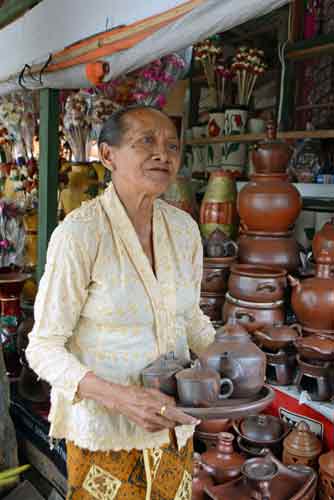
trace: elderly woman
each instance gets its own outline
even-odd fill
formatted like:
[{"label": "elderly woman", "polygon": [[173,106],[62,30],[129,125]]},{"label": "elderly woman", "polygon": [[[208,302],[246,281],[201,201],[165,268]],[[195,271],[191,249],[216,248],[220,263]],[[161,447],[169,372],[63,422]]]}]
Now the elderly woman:
[{"label": "elderly woman", "polygon": [[196,421],[176,408],[174,400],[154,389],[146,389],[141,386],[141,371],[160,356],[171,351],[181,358],[189,358],[189,348],[198,354],[213,340],[214,329],[198,307],[202,269],[202,245],[197,225],[190,216],[158,198],[175,178],[180,164],[180,146],[174,125],[166,115],[155,109],[144,106],[117,111],[105,124],[99,139],[100,156],[104,166],[112,171],[112,182],[103,194],[72,212],[54,232],[50,241],[45,272],[40,284],[35,306],[35,322],[26,355],[32,368],[51,385],[50,436],[67,440],[68,498],[74,500],[97,499],[131,499],[187,500],[191,498],[192,436]]}]

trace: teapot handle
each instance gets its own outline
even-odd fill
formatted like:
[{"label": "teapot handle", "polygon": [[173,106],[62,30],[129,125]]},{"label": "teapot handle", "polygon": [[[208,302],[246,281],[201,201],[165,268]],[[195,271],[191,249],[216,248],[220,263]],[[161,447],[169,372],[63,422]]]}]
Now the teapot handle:
[{"label": "teapot handle", "polygon": [[227,247],[232,246],[234,251],[233,256],[237,257],[239,252],[239,248],[236,242],[232,240],[230,240],[226,242],[226,248],[229,248]]},{"label": "teapot handle", "polygon": [[290,325],[290,328],[292,328],[296,330],[298,334],[298,336],[302,337],[302,328],[300,324],[299,323],[295,323]]}]

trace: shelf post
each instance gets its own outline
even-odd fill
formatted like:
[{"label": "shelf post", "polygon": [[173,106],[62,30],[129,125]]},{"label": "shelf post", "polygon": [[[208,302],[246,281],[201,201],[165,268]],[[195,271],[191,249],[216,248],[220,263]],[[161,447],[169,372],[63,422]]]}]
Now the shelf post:
[{"label": "shelf post", "polygon": [[57,201],[58,179],[59,141],[58,133],[59,115],[59,91],[52,89],[42,89],[40,92],[40,144],[39,167],[39,198],[38,221],[38,249],[37,280],[39,281],[44,271],[48,243],[52,232],[57,224]]}]

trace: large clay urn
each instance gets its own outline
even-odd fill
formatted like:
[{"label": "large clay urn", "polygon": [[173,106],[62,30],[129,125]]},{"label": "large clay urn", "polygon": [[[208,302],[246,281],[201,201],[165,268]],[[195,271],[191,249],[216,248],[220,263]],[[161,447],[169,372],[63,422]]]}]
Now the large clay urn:
[{"label": "large clay urn", "polygon": [[297,240],[293,236],[292,232],[281,233],[281,234],[257,232],[242,232],[238,240],[239,252],[239,259],[240,263],[245,264],[260,265],[273,267],[281,269],[285,269],[290,272],[294,272],[298,269],[300,262],[300,252]]},{"label": "large clay urn", "polygon": [[216,332],[215,340],[200,357],[201,364],[219,372],[223,377],[227,377],[232,380],[234,388],[231,398],[250,398],[258,394],[262,388],[265,380],[266,360],[265,354],[252,341],[245,328],[233,318]]},{"label": "large clay urn", "polygon": [[287,232],[294,224],[302,208],[302,199],[297,189],[289,182],[286,174],[255,174],[251,176],[251,181],[244,186],[239,194],[237,203],[238,211],[243,229],[247,231],[260,231],[274,233]]},{"label": "large clay urn", "polygon": [[218,434],[217,446],[211,448],[201,455],[202,465],[205,471],[212,475],[216,484],[223,484],[236,478],[241,475],[241,468],[246,459],[234,451],[233,445],[234,437],[232,433],[222,432]]},{"label": "large clay urn", "polygon": [[293,152],[293,148],[285,142],[276,139],[276,128],[272,120],[267,123],[267,136],[265,140],[256,144],[252,151],[252,160],[256,173],[284,173],[286,169]]},{"label": "large clay urn", "polygon": [[334,217],[332,220],[324,225],[321,230],[317,232],[313,240],[312,247],[313,254],[314,258],[317,263],[325,263],[334,264]]},{"label": "large clay urn", "polygon": [[222,230],[228,237],[232,237],[236,236],[238,219],[236,207],[237,192],[235,178],[231,172],[219,171],[211,173],[207,188],[200,208],[200,229],[203,237],[207,239],[213,231],[218,228]]},{"label": "large clay urn", "polygon": [[292,307],[299,321],[303,327],[318,331],[324,330],[334,332],[334,279],[330,264],[317,264],[315,277],[304,280],[301,282],[295,278],[289,276],[289,281],[293,288],[292,292],[291,301]]}]

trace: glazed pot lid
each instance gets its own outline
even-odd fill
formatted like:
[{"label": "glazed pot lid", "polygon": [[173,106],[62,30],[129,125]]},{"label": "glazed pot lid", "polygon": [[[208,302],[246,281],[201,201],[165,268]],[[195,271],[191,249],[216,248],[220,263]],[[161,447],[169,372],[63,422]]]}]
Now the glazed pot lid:
[{"label": "glazed pot lid", "polygon": [[240,339],[250,340],[250,338],[247,330],[235,317],[229,316],[227,323],[219,328],[216,333],[215,339],[219,341],[226,340],[230,340],[232,336],[234,338],[238,337]]},{"label": "glazed pot lid", "polygon": [[253,481],[269,481],[277,475],[278,471],[278,467],[273,461],[266,457],[262,458],[258,457],[246,461],[241,468],[242,475]]},{"label": "glazed pot lid", "polygon": [[305,456],[310,457],[320,455],[322,447],[322,443],[310,429],[309,425],[304,421],[298,423],[296,428],[292,430],[290,434],[285,438],[284,443],[284,449],[288,452],[294,455]]},{"label": "glazed pot lid", "polygon": [[263,327],[263,333],[272,340],[277,341],[288,342],[292,342],[297,339],[300,335],[298,331],[294,328],[290,326],[286,325],[275,325],[272,327]]},{"label": "glazed pot lid", "polygon": [[231,295],[228,291],[225,296],[226,300],[227,300],[231,303],[242,307],[247,307],[253,309],[268,309],[279,308],[283,306],[284,302],[283,300],[273,301],[275,302],[259,303],[251,302],[239,299],[237,299]]},{"label": "glazed pot lid", "polygon": [[282,421],[278,418],[273,416],[267,415],[251,415],[240,420],[239,427],[241,435],[251,441],[257,442],[272,441],[277,440],[281,438],[284,432],[284,425]]},{"label": "glazed pot lid", "polygon": [[219,373],[214,370],[204,367],[203,368],[198,359],[194,364],[194,366],[180,371],[175,375],[178,380],[198,381],[213,380],[220,379]]},{"label": "glazed pot lid", "polygon": [[152,376],[164,375],[168,374],[172,374],[183,369],[183,365],[182,361],[174,357],[174,353],[170,353],[161,357],[157,360],[146,367],[142,372],[143,375]]},{"label": "glazed pot lid", "polygon": [[285,277],[287,274],[287,270],[283,269],[273,268],[275,267],[257,265],[245,264],[234,264],[231,269],[231,273],[237,274],[241,276],[257,278],[257,279],[264,278],[276,278]]}]

